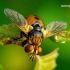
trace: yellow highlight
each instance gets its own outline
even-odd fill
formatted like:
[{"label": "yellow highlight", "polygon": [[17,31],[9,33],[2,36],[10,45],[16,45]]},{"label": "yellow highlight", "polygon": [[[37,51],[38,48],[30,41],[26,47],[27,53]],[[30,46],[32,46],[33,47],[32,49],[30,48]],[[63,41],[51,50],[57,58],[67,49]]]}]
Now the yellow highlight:
[{"label": "yellow highlight", "polygon": [[28,53],[33,53],[34,51],[34,49],[33,49]]}]

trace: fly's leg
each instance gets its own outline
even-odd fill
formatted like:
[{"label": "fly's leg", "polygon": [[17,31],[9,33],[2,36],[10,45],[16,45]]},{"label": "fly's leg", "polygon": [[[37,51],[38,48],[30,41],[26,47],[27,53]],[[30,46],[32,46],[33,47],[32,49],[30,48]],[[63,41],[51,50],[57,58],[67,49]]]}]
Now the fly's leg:
[{"label": "fly's leg", "polygon": [[29,60],[30,58],[33,62],[35,58],[36,53],[35,55],[35,52],[31,53],[29,53],[29,58],[30,56]]},{"label": "fly's leg", "polygon": [[25,39],[22,43],[22,47],[25,47],[28,43],[27,39],[26,41]]},{"label": "fly's leg", "polygon": [[17,40],[21,39],[23,35],[21,34],[23,33],[20,33],[20,37],[18,38],[13,38],[13,40]]},{"label": "fly's leg", "polygon": [[[17,41],[18,39],[20,43],[21,42],[23,43],[21,44],[23,48],[27,43],[27,36],[28,37],[25,33],[21,31],[20,36],[19,38],[14,38],[12,39]],[[19,40],[22,38],[24,38],[22,37],[26,38],[26,40]]]}]

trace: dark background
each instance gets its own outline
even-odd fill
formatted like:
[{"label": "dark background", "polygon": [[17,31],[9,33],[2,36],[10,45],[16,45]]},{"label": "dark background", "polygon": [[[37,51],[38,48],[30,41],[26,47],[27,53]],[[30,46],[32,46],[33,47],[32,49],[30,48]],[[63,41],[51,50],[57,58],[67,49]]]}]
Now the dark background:
[{"label": "dark background", "polygon": [[[4,10],[5,8],[9,8],[17,11],[23,15],[25,17],[32,14],[37,15],[42,18],[42,19],[44,22],[45,26],[51,22],[54,21],[63,21],[67,22],[67,26],[68,25],[66,29],[67,30],[69,31],[70,29],[70,8],[68,7],[61,7],[61,5],[69,5],[70,3],[70,1],[68,0],[0,0],[0,25],[4,24],[8,24],[12,22],[4,15]],[[66,42],[65,44],[57,43],[55,43],[51,41],[48,39],[46,40],[44,40],[41,46],[42,46],[43,50],[42,54],[40,55],[44,55],[49,53],[55,49],[55,48],[59,47],[59,58],[58,56],[56,63],[57,61],[57,66],[55,70],[70,70],[70,42]]]}]

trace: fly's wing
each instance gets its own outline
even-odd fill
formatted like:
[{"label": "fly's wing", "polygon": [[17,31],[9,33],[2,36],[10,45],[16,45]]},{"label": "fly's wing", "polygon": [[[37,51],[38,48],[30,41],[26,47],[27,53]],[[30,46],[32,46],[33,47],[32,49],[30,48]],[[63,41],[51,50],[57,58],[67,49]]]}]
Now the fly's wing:
[{"label": "fly's wing", "polygon": [[47,25],[46,29],[44,30],[43,31],[44,38],[50,37],[51,36],[55,34],[58,34],[66,28],[67,24],[66,22],[60,21],[54,21],[56,22],[51,22],[51,23]]},{"label": "fly's wing", "polygon": [[33,29],[33,27],[29,25],[28,24],[25,18],[19,13],[13,10],[6,8],[5,10],[4,8],[4,12],[7,17],[14,23],[26,34],[31,30]]}]

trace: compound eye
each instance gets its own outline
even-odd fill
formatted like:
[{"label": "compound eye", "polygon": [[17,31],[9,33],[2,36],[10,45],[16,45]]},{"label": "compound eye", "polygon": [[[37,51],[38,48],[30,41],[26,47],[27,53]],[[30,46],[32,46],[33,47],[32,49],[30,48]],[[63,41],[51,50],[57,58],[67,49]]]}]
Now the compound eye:
[{"label": "compound eye", "polygon": [[29,45],[25,47],[25,52],[29,53],[33,53],[34,51],[34,46],[33,45]]}]

